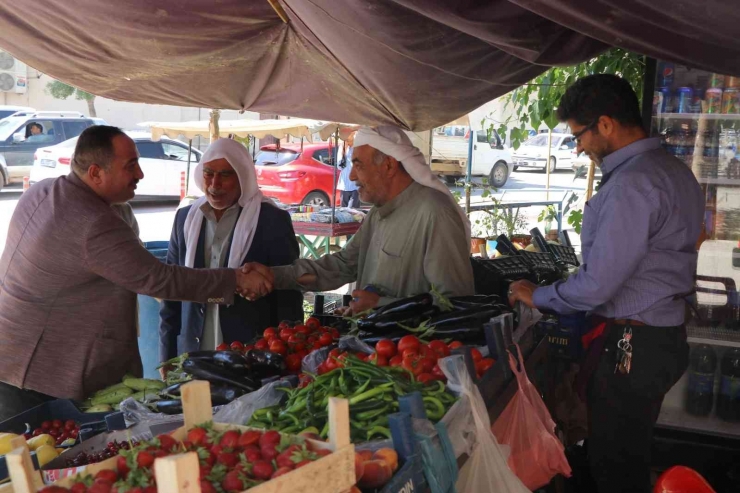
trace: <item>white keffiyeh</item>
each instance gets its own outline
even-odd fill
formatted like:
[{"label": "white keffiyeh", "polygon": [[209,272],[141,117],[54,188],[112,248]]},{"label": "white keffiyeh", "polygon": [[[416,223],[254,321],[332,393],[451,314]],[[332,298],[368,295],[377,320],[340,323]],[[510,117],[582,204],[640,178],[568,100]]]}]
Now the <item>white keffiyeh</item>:
[{"label": "white keffiyeh", "polygon": [[[227,267],[232,268],[240,267],[245,256],[251,247],[258,221],[262,202],[270,202],[259,190],[253,161],[246,147],[237,141],[225,138],[221,138],[210,144],[195,169],[194,176],[196,186],[206,194],[203,172],[204,164],[222,158],[226,159],[237,174],[241,189],[241,194],[238,204],[243,208],[235,227]],[[200,207],[208,201],[204,195],[192,204],[185,221],[184,232],[186,247],[185,266],[193,268],[198,240],[204,216]]]},{"label": "white keffiyeh", "polygon": [[373,128],[364,126],[359,129],[355,137],[354,143],[355,147],[367,145],[378,150],[402,163],[404,168],[417,183],[437,190],[447,195],[454,204],[459,213],[464,225],[467,238],[470,240],[471,230],[469,219],[448,188],[432,172],[420,150],[412,144],[409,138],[402,129],[389,125]]}]

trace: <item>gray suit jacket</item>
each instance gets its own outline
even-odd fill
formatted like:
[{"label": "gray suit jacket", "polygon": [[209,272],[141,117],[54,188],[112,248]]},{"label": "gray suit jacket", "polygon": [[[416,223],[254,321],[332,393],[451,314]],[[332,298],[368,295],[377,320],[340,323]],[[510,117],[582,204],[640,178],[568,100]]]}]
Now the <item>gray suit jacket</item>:
[{"label": "gray suit jacket", "polygon": [[72,173],[68,176],[41,181],[23,194],[11,219],[5,249],[0,260],[0,381],[57,397],[81,399],[101,388],[120,381],[126,371],[141,375],[141,366],[136,337],[136,293],[164,299],[201,302],[233,302],[236,281],[234,271],[227,269],[192,269],[165,264],[154,257],[141,245],[136,234],[117,212]]}]

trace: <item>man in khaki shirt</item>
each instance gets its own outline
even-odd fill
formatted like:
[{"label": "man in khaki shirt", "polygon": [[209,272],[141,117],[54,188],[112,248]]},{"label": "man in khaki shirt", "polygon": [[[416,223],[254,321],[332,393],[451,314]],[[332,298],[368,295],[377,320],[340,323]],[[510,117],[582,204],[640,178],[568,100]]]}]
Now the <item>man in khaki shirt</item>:
[{"label": "man in khaki shirt", "polygon": [[449,191],[431,172],[422,155],[400,128],[389,126],[374,128],[362,127],[355,138],[350,179],[358,185],[361,200],[374,205],[358,232],[340,252],[315,260],[299,259],[289,266],[273,268],[276,289],[294,289],[320,291],[336,289],[355,280],[359,287],[373,286],[379,293],[358,289],[354,291],[350,310],[355,313],[386,304],[396,299],[430,291],[433,287],[446,296],[474,294],[473,274],[469,258],[469,223]]}]

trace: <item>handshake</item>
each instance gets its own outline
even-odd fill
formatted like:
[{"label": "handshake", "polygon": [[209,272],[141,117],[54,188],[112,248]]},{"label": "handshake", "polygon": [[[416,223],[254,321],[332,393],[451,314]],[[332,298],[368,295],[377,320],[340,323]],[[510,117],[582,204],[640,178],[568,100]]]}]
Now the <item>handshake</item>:
[{"label": "handshake", "polygon": [[251,263],[246,263],[240,268],[236,270],[236,293],[252,302],[268,294],[274,289],[274,275],[271,268],[255,262]]}]

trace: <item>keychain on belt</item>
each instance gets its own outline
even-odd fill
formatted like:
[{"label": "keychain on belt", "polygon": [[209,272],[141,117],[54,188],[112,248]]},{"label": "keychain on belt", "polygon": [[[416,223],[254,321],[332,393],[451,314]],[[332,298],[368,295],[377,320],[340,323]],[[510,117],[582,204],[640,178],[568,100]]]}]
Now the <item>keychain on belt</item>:
[{"label": "keychain on belt", "polygon": [[619,372],[622,374],[629,374],[631,369],[632,351],[632,346],[630,342],[632,337],[632,329],[628,325],[624,330],[622,339],[618,341],[617,346],[618,351],[617,352],[618,357],[614,372],[615,373]]}]

